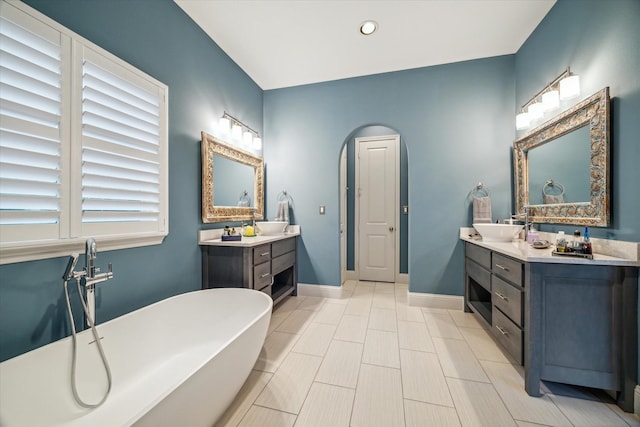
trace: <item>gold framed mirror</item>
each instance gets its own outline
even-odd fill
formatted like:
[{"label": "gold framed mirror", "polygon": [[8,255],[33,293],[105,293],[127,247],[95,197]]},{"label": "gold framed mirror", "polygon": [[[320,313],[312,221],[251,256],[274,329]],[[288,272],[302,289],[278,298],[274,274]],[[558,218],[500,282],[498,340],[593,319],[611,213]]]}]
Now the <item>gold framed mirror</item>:
[{"label": "gold framed mirror", "polygon": [[242,221],[263,218],[264,196],[264,163],[262,158],[226,143],[202,131],[202,143],[201,147],[202,163],[202,222],[207,223],[229,221]]},{"label": "gold framed mirror", "polygon": [[[609,88],[606,87],[595,94],[527,133],[514,141],[515,209],[517,215],[525,215],[525,206],[529,206],[529,219],[535,223],[548,223],[599,226],[603,227],[610,225],[610,107]],[[569,174],[567,180],[576,179],[577,181],[562,184],[563,198],[547,199],[541,203],[531,204],[533,189],[542,188],[543,193],[549,184],[554,186],[554,177],[560,169],[565,169],[569,163],[577,172]],[[561,158],[560,149],[567,147],[578,147],[568,158],[565,153]],[[546,153],[542,160],[536,158],[536,169],[532,170],[531,158],[543,152],[542,147]],[[564,199],[565,186],[569,192],[573,191],[574,196]],[[541,182],[531,182],[533,176]],[[586,190],[576,189],[586,186]],[[588,178],[588,183],[581,182]]]}]

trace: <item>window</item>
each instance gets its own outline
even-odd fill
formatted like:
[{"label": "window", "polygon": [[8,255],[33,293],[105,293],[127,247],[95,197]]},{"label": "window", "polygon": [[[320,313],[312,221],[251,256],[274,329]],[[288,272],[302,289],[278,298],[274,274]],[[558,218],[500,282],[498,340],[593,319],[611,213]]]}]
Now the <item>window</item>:
[{"label": "window", "polygon": [[25,5],[3,1],[0,30],[0,263],[7,263],[62,255],[81,250],[87,237],[97,237],[101,250],[157,244],[168,234],[167,123],[167,86],[159,82]]}]

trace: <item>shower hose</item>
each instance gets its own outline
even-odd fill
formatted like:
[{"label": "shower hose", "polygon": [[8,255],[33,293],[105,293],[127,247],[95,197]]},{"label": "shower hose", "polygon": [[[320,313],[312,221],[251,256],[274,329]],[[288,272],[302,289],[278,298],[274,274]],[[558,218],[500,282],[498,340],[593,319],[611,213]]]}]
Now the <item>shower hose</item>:
[{"label": "shower hose", "polygon": [[85,402],[79,395],[77,388],[76,370],[77,354],[77,340],[75,324],[71,307],[69,295],[67,287],[69,281],[63,279],[64,283],[64,288],[68,315],[71,327],[73,348],[72,356],[71,385],[74,398],[79,405],[85,408],[96,408],[103,404],[106,400],[111,390],[112,384],[112,377],[109,365],[105,355],[93,320],[89,314],[85,299],[83,298],[79,279],[76,279],[79,297],[85,314],[88,320],[89,325],[91,329],[104,367],[106,372],[108,384],[107,390],[102,399],[97,403],[93,404]]}]

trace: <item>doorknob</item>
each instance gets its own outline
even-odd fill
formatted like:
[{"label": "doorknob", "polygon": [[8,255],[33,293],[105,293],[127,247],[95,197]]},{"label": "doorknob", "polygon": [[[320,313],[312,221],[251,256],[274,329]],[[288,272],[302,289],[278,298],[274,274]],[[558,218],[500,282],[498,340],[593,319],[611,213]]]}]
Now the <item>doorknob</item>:
[{"label": "doorknob", "polygon": [[390,228],[389,226],[389,231],[392,232],[394,231],[394,227],[392,225]]}]

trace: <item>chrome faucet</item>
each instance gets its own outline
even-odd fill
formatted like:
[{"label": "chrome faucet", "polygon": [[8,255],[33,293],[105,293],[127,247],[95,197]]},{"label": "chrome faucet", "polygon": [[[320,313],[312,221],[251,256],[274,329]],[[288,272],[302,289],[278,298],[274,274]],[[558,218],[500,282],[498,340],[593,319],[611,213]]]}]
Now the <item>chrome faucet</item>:
[{"label": "chrome faucet", "polygon": [[530,227],[534,224],[529,220],[530,212],[530,206],[525,204],[524,208],[525,214],[524,212],[524,220],[521,219],[523,216],[522,214],[516,214],[512,215],[512,218],[517,220],[519,221],[523,221],[524,225],[523,229],[524,231],[524,241],[526,242],[527,240]]},{"label": "chrome faucet", "polygon": [[112,265],[110,262],[108,265],[108,271],[104,273],[100,273],[100,269],[95,266],[95,260],[97,256],[96,242],[94,238],[90,238],[86,240],[85,249],[85,268],[81,271],[74,271],[75,266],[78,259],[77,254],[71,256],[62,279],[66,281],[73,279],[79,281],[86,294],[86,301],[88,313],[86,315],[86,320],[87,326],[91,326],[92,323],[95,324],[95,285],[113,278]]}]

